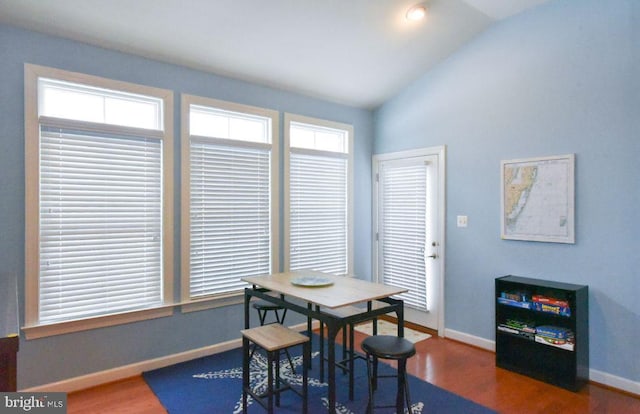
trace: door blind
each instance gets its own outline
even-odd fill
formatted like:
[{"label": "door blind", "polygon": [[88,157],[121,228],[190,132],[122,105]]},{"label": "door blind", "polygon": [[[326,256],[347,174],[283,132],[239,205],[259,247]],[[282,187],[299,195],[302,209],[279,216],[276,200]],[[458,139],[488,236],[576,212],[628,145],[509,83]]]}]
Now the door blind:
[{"label": "door blind", "polygon": [[346,154],[326,155],[311,154],[297,151],[292,149],[290,157],[290,270],[309,269],[343,275],[348,272],[347,174],[348,160]]},{"label": "door blind", "polygon": [[191,137],[190,150],[190,244],[190,294],[192,298],[238,291],[246,286],[241,277],[252,275],[271,273],[270,174],[271,150],[269,144],[259,144],[243,146],[221,144],[212,139]]},{"label": "door blind", "polygon": [[382,212],[379,232],[382,245],[382,265],[383,283],[409,289],[407,293],[399,295],[408,307],[427,311],[425,262],[426,218],[427,171],[425,162],[407,164],[407,163],[382,163],[380,182],[382,197]]},{"label": "door blind", "polygon": [[40,228],[39,243],[40,265],[39,294],[39,321],[44,322],[61,321],[146,308],[162,304],[162,142],[158,139],[135,136],[122,136],[54,127],[42,125],[40,137]]}]

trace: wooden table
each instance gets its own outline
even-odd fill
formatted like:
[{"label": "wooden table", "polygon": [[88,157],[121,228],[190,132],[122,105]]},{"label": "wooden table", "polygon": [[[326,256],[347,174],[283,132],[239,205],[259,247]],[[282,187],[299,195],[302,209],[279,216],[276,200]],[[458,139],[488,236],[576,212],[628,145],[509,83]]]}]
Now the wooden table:
[{"label": "wooden table", "polygon": [[[384,314],[395,312],[398,320],[398,336],[404,336],[404,312],[402,300],[392,298],[391,296],[406,292],[407,289],[370,282],[343,276],[337,276],[315,271],[297,271],[242,278],[253,286],[245,289],[245,329],[250,328],[250,302],[252,297],[257,297],[307,316],[308,330],[311,334],[311,320],[316,319],[327,325],[328,353],[328,387],[329,413],[335,413],[336,405],[335,360],[335,339],[339,330],[350,324],[354,324],[373,319]],[[362,312],[343,317],[327,312],[322,312],[322,308],[333,309],[363,303],[368,305]],[[316,276],[329,279],[330,284],[317,287],[300,286],[291,282],[302,276]],[[385,306],[373,308],[371,303],[375,301],[385,302]],[[291,301],[291,297],[307,303],[306,307]],[[349,396],[352,397],[352,385]],[[351,369],[353,373],[353,365],[351,361]],[[271,292],[280,294],[274,296]]]}]

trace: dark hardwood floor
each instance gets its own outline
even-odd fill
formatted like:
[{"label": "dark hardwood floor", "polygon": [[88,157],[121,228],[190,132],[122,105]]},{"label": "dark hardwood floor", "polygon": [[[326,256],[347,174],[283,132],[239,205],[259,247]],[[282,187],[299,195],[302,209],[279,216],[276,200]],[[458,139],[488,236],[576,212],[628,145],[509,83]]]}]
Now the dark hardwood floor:
[{"label": "dark hardwood floor", "polygon": [[[502,413],[538,413],[542,414],[559,413],[565,414],[600,413],[622,414],[640,413],[640,398],[592,383],[575,393],[495,367],[493,353],[447,339],[434,337],[416,344],[418,354],[409,360],[408,368],[410,373],[445,389]],[[68,394],[68,414],[102,413],[129,414],[153,414],[166,412],[142,378],[139,376]],[[357,344],[361,341],[363,336],[357,332]]]}]

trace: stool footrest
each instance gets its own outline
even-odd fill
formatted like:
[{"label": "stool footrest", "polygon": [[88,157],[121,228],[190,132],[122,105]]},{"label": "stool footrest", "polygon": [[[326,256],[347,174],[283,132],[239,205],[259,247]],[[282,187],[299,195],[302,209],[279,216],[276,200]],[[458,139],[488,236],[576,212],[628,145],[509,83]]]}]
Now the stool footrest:
[{"label": "stool footrest", "polygon": [[[294,388],[287,381],[280,377],[280,387],[276,387],[272,390],[272,394],[275,395],[282,392],[290,390],[294,392],[299,395],[301,395],[300,391]],[[250,388],[247,388],[247,392],[257,399],[262,399],[268,397],[269,393],[268,391],[262,392],[264,393],[259,394],[255,392]]]},{"label": "stool footrest", "polygon": [[[396,408],[396,405],[380,405],[373,407],[374,409],[385,408]],[[411,410],[408,411],[411,412]]]},{"label": "stool footrest", "polygon": [[[335,365],[340,368],[348,372],[349,370],[349,365],[348,365],[351,359],[352,358],[346,358],[346,359],[335,361]],[[357,355],[353,357],[353,361],[360,359],[366,361],[365,357],[361,355]],[[324,360],[328,362],[328,357],[324,357]]]}]

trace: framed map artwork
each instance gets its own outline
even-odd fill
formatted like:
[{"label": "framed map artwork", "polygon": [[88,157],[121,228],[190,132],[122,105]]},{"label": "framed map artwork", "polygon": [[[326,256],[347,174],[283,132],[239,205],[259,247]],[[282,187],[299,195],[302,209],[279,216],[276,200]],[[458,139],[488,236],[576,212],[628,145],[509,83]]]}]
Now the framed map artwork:
[{"label": "framed map artwork", "polygon": [[502,239],[565,243],[575,243],[574,218],[574,176],[575,154],[557,156],[501,161],[501,235]]}]

